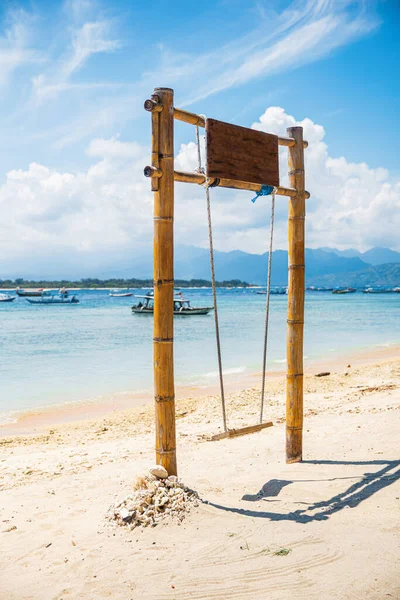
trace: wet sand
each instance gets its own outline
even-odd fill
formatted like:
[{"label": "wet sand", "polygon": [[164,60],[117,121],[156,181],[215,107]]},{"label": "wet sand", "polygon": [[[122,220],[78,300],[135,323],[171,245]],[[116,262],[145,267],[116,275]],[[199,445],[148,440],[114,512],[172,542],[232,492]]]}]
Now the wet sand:
[{"label": "wet sand", "polygon": [[[54,405],[27,411],[20,411],[13,414],[10,423],[0,423],[0,437],[19,435],[32,435],[54,425],[83,420],[97,420],[114,413],[134,408],[148,407],[153,401],[152,389],[136,392],[130,392],[115,394],[99,399]],[[346,369],[348,364],[355,366],[371,364],[400,355],[400,347],[383,347],[379,348],[367,349],[337,357],[322,358],[318,360],[310,361],[305,360],[305,373],[311,375],[328,370],[336,372]],[[225,388],[228,393],[235,393],[243,389],[252,389],[260,386],[261,373],[238,373],[225,375],[224,380]],[[196,386],[176,386],[176,400],[214,396],[219,394],[219,387],[216,375],[215,382],[210,385]],[[268,370],[267,377],[267,387],[282,386],[282,379],[285,369],[284,363],[280,370]]]}]

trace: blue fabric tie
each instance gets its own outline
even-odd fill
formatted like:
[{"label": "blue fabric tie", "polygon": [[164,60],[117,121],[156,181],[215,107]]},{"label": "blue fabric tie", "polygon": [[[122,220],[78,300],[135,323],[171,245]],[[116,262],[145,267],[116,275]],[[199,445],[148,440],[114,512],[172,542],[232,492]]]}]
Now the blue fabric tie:
[{"label": "blue fabric tie", "polygon": [[260,195],[261,196],[266,196],[271,195],[274,189],[274,186],[266,185],[262,185],[260,190],[259,190],[254,198],[252,198],[252,202],[254,203]]}]

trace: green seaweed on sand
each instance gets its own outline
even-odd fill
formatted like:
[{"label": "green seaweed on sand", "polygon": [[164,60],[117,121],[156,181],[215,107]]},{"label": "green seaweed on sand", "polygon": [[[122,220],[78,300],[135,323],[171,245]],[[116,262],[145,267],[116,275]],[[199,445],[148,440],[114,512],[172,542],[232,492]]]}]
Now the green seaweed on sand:
[{"label": "green seaweed on sand", "polygon": [[281,548],[280,550],[273,553],[275,557],[276,556],[286,556],[293,550],[285,548]]}]

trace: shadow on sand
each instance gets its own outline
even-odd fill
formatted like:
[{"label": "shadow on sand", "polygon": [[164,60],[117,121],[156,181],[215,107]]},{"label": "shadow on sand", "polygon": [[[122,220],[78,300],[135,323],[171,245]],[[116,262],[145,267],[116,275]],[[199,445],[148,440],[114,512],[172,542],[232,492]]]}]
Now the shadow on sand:
[{"label": "shadow on sand", "polygon": [[274,521],[292,521],[303,524],[315,521],[326,520],[333,514],[345,508],[354,508],[377,492],[400,479],[400,460],[390,461],[381,460],[369,461],[359,461],[310,460],[302,462],[305,464],[328,465],[380,466],[382,468],[374,472],[368,472],[361,476],[357,475],[349,477],[335,477],[326,479],[280,480],[274,479],[264,484],[256,494],[246,494],[241,499],[245,501],[254,502],[270,498],[276,498],[284,487],[299,482],[315,482],[354,479],[359,479],[343,492],[336,495],[325,501],[320,501],[306,506],[306,508],[284,513],[252,510],[224,506],[211,502],[206,503],[213,507],[246,516],[267,519]]}]

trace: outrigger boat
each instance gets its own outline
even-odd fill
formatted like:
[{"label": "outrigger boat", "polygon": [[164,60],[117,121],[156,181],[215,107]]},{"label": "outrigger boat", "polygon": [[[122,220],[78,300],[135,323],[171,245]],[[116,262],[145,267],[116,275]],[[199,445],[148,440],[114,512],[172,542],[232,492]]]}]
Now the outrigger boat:
[{"label": "outrigger boat", "polygon": [[14,301],[16,297],[14,296],[10,296],[7,294],[0,293],[0,302],[10,302]]},{"label": "outrigger boat", "polygon": [[[185,300],[181,294],[181,297],[176,297],[173,299],[174,305],[174,315],[181,316],[207,315],[214,308],[210,307],[192,307],[189,300]],[[141,299],[136,305],[132,306],[132,313],[137,314],[154,314],[154,293],[150,293],[144,296],[134,296]]]},{"label": "outrigger boat", "polygon": [[75,296],[67,297],[62,295],[60,296],[43,296],[38,299],[34,299],[26,298],[26,301],[31,304],[40,305],[51,305],[58,304],[56,305],[65,304],[76,304],[80,302]]}]

